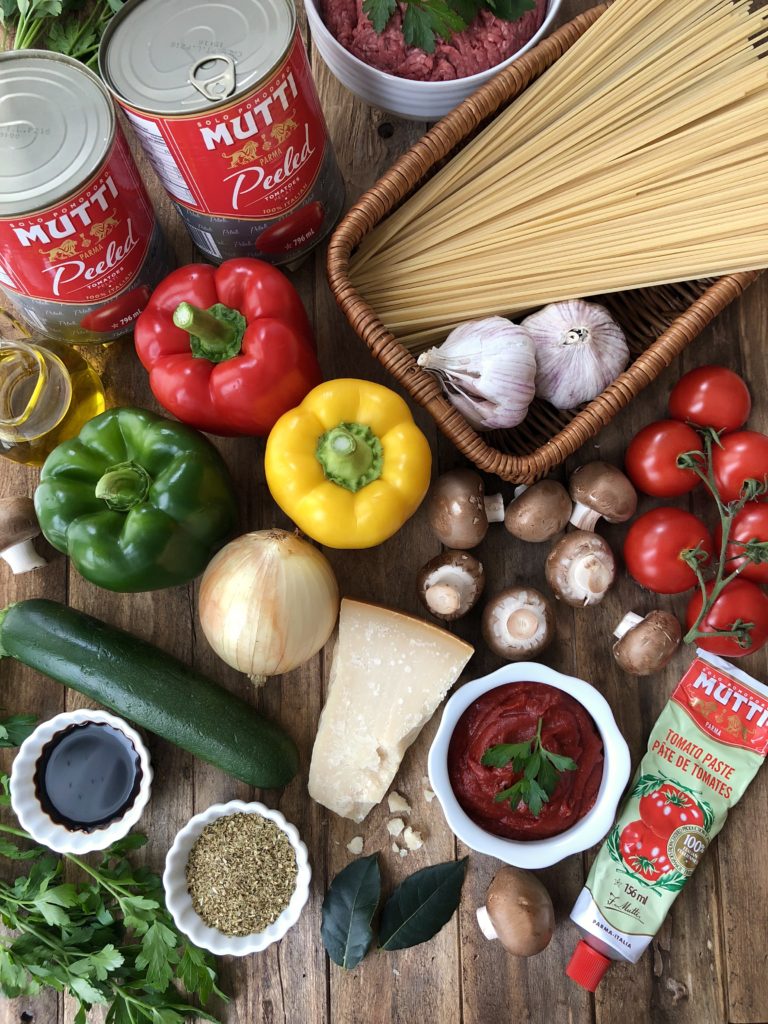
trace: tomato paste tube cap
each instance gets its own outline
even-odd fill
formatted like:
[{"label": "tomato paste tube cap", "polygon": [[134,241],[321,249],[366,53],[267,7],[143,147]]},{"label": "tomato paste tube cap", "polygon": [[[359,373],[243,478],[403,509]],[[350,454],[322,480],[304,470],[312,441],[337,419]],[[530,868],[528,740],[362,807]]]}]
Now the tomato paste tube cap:
[{"label": "tomato paste tube cap", "polygon": [[594,992],[613,961],[594,949],[581,939],[578,944],[566,969],[567,975],[575,982],[590,992]]}]

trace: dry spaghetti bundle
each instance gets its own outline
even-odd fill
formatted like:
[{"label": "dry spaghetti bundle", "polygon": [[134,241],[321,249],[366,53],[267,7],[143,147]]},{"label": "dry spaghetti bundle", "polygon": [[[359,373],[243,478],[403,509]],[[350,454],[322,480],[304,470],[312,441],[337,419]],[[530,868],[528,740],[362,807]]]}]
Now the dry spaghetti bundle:
[{"label": "dry spaghetti bundle", "polygon": [[768,40],[765,11],[754,11],[751,0],[618,0],[558,61],[396,212],[366,237],[351,263],[351,281],[388,328],[409,347],[419,349],[440,340],[458,323],[495,314],[512,315],[553,301],[755,269],[768,264],[768,62],[762,59]]}]

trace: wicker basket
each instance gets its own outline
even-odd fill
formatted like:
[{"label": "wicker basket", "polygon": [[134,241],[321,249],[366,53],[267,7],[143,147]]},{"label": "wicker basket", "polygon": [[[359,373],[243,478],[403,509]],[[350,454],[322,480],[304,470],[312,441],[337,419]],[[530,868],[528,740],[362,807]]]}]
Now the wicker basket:
[{"label": "wicker basket", "polygon": [[734,274],[715,280],[690,282],[593,297],[609,308],[624,330],[634,361],[600,396],[578,410],[561,411],[535,399],[524,422],[514,429],[478,434],[446,398],[434,376],[419,367],[414,357],[398,342],[377,317],[375,310],[356,292],[348,276],[349,258],[366,234],[415,191],[516,96],[552,65],[609,6],[603,3],[571,21],[468,98],[417,142],[351,209],[333,234],[328,251],[328,273],[331,290],[351,325],[376,357],[414,399],[431,413],[440,429],[477,468],[514,483],[530,483],[548,473],[596,434],[691,343],[714,318],[759,276],[758,272]]}]

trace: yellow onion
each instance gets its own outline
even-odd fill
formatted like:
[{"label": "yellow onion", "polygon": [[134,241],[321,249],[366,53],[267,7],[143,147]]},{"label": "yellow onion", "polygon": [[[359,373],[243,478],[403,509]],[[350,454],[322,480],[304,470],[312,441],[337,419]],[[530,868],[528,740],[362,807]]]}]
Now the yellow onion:
[{"label": "yellow onion", "polygon": [[333,631],[339,612],[338,585],[330,563],[320,551],[297,535],[277,528],[245,534],[226,545],[209,564],[202,578],[199,601],[199,616],[203,631],[214,651],[229,665],[250,676],[254,683],[261,685],[267,677],[290,671],[309,660],[324,646]]}]

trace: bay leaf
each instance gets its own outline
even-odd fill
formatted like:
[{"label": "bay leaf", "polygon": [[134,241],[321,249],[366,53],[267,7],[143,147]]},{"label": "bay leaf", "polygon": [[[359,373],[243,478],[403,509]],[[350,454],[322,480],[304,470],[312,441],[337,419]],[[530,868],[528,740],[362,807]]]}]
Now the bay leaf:
[{"label": "bay leaf", "polygon": [[401,883],[392,894],[383,909],[380,928],[380,948],[387,950],[408,948],[429,940],[447,923],[458,907],[467,866],[467,857],[460,860],[431,866],[416,872]]},{"label": "bay leaf", "polygon": [[324,945],[332,961],[345,969],[351,969],[357,966],[370,949],[374,936],[371,923],[379,903],[381,891],[381,881],[377,853],[354,861],[335,876],[323,901],[321,932]]}]

